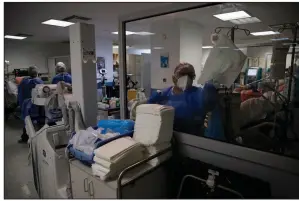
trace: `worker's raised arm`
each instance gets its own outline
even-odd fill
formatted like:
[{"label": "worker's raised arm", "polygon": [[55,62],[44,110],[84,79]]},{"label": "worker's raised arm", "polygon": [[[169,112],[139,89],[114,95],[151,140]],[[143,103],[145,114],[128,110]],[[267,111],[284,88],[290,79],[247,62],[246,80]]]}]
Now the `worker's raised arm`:
[{"label": "worker's raised arm", "polygon": [[167,99],[167,95],[170,91],[173,88],[171,87],[168,88],[163,90],[158,90],[152,94],[150,98],[148,99],[147,103],[150,104],[163,104]]}]

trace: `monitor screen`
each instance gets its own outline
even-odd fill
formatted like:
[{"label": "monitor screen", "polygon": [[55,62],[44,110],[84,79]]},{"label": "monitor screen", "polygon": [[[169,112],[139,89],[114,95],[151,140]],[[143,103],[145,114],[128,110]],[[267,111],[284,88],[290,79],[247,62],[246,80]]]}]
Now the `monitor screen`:
[{"label": "monitor screen", "polygon": [[256,76],[257,72],[258,69],[249,69],[247,73],[248,76]]}]

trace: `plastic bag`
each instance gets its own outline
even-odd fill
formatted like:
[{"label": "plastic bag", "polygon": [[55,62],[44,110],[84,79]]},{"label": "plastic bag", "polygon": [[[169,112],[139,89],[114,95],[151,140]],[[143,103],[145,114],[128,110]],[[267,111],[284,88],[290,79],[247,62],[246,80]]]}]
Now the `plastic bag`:
[{"label": "plastic bag", "polygon": [[90,127],[86,130],[80,130],[77,132],[76,133],[69,142],[69,144],[72,144],[74,148],[87,154],[90,155],[92,154],[95,147],[95,143],[98,138],[96,134],[96,131]]},{"label": "plastic bag", "polygon": [[108,129],[112,130],[114,134],[115,133],[124,134],[130,132],[132,132],[134,129],[134,121],[130,120],[110,119],[112,120],[100,120],[98,123],[98,127],[104,128],[103,133],[107,133]]},{"label": "plastic bag", "polygon": [[204,84],[209,81],[213,80],[213,82],[222,84],[226,86],[226,87],[230,87],[233,83],[241,71],[246,59],[246,57],[235,45],[226,35],[220,34],[213,38],[215,46],[211,50],[209,55],[207,59],[202,72],[197,82],[199,84]]},{"label": "plastic bag", "polygon": [[56,121],[61,119],[62,117],[62,111],[60,107],[59,108],[58,99],[57,93],[56,95],[55,93],[51,95],[46,99],[45,106],[45,115],[48,119],[48,120],[52,121]]}]

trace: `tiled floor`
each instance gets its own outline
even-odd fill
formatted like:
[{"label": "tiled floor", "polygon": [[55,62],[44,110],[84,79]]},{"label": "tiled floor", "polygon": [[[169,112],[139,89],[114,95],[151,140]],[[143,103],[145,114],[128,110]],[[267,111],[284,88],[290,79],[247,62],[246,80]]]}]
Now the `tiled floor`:
[{"label": "tiled floor", "polygon": [[38,198],[34,185],[32,166],[28,164],[28,145],[24,144],[18,144],[17,142],[22,132],[22,128],[23,124],[21,120],[11,118],[5,123],[4,142],[4,175],[4,199],[24,199],[29,198],[33,199]]}]

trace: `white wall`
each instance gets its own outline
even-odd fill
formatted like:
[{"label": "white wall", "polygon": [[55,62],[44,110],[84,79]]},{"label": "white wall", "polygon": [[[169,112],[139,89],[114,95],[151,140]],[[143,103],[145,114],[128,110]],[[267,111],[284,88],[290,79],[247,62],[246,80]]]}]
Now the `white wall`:
[{"label": "white wall", "polygon": [[180,22],[180,62],[187,62],[193,65],[195,70],[196,75],[196,79],[194,80],[197,80],[201,73],[202,65],[201,67],[202,59],[202,28],[196,23],[184,20],[183,20],[181,21]]},{"label": "white wall", "polygon": [[[177,26],[176,21],[172,20],[164,21],[157,22],[151,25],[151,32],[156,33],[156,34],[151,36],[151,88],[160,89],[168,87],[173,85],[172,81],[172,77],[175,66],[179,64],[180,58],[180,51],[179,53],[180,45],[179,41],[180,31],[179,26]],[[166,54],[164,53],[169,53],[169,68],[161,68],[160,59],[161,54]],[[155,47],[161,47],[165,49],[152,49]],[[163,82],[163,78],[166,78],[166,83]]]},{"label": "white wall", "polygon": [[250,57],[256,57],[265,58],[266,54],[272,54],[272,46],[264,46],[260,47],[248,47],[247,50],[247,56]]},{"label": "white wall", "polygon": [[[272,51],[273,47],[271,46],[265,46],[263,47],[249,47],[247,51],[247,56],[250,57],[259,57],[264,59],[266,54],[268,54],[267,59],[265,64],[268,66],[260,66],[263,67],[270,67],[271,60],[272,56]],[[290,46],[289,52],[286,58],[286,68],[290,68],[289,67],[291,64],[291,55],[292,49]],[[299,52],[299,49],[296,49],[296,52]]]},{"label": "white wall", "polygon": [[57,43],[41,43],[21,41],[6,40],[5,43],[4,50],[5,60],[10,60],[10,65],[9,72],[13,71],[13,69],[18,68],[27,68],[31,65],[35,65],[38,66],[40,73],[48,73],[47,60],[48,57],[61,56],[65,56],[70,54],[70,48],[69,44]]},{"label": "white wall", "polygon": [[[110,40],[102,38],[96,38],[96,56],[99,57],[104,57],[105,59],[105,66],[108,71],[107,76],[106,74],[107,81],[113,81],[113,57],[112,44],[112,40]],[[99,73],[97,71],[97,78],[101,77]]]},{"label": "white wall", "polygon": [[[129,54],[138,55],[147,54],[151,54],[151,49],[144,49],[132,48],[128,48],[126,53]],[[119,54],[119,52],[118,48],[113,48],[113,54]]]},{"label": "white wall", "polygon": [[[202,48],[202,31],[201,27],[197,24],[189,21],[183,20],[167,20],[163,21],[159,21],[155,22],[151,25],[151,32],[156,33],[156,34],[151,36],[151,87],[155,89],[162,89],[173,85],[172,76],[174,72],[175,67],[181,62],[187,62],[193,65],[196,71],[197,77],[200,75],[201,70]],[[161,55],[166,55],[164,54],[168,54],[169,58],[169,68],[161,68],[160,59]],[[154,49],[154,47],[161,47],[164,49]],[[166,82],[162,82],[165,77]]]}]

